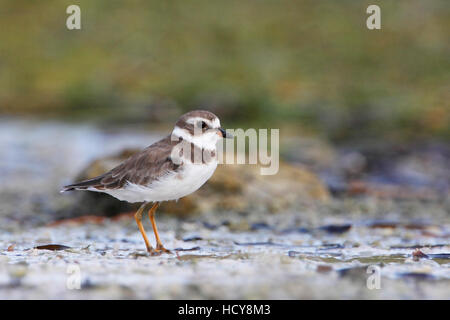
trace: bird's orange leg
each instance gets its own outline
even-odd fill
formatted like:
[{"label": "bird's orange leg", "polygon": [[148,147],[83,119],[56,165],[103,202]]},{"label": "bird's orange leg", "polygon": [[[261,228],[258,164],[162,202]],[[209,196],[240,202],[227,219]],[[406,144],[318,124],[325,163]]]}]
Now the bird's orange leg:
[{"label": "bird's orange leg", "polygon": [[156,253],[156,251],[151,245],[147,237],[146,233],[142,224],[142,216],[144,211],[148,204],[148,202],[144,202],[138,210],[135,215],[135,219],[139,229],[142,235],[146,245],[147,251],[152,254]]},{"label": "bird's orange leg", "polygon": [[159,204],[159,202],[155,202],[151,209],[149,211],[149,218],[151,222],[153,229],[156,241],[157,242],[156,251],[161,252],[167,253],[171,253],[171,251],[165,248],[164,247],[161,242],[158,232],[154,215],[155,215],[156,209],[158,208]]}]

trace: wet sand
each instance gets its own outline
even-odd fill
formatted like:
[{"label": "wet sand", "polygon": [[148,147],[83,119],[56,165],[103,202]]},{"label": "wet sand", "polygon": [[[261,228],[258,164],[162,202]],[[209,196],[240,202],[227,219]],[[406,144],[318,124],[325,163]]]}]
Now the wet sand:
[{"label": "wet sand", "polygon": [[[159,299],[342,299],[446,299],[450,298],[449,226],[429,226],[424,229],[412,229],[408,227],[380,227],[373,223],[348,226],[340,224],[333,227],[291,230],[263,227],[258,230],[232,231],[229,226],[205,223],[198,219],[184,222],[174,218],[161,218],[159,224],[164,245],[174,253],[151,257],[146,253],[142,239],[131,217],[125,217],[117,221],[106,220],[100,223],[66,224],[27,230],[17,233],[1,233],[0,245],[0,299],[114,299],[118,298]],[[65,245],[71,248],[54,251],[34,248],[49,244]],[[414,257],[417,247],[426,257]],[[264,224],[260,222],[249,228],[257,229]],[[151,228],[147,224],[147,230],[151,235]],[[272,220],[275,226],[280,224]]]}]

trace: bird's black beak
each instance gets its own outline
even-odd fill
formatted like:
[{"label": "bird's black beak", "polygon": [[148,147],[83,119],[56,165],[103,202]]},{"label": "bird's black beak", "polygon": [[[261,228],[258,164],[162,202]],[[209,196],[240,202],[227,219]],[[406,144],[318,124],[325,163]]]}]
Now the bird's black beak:
[{"label": "bird's black beak", "polygon": [[220,128],[218,129],[223,138],[233,138],[233,135],[229,133],[228,133],[222,128]]}]

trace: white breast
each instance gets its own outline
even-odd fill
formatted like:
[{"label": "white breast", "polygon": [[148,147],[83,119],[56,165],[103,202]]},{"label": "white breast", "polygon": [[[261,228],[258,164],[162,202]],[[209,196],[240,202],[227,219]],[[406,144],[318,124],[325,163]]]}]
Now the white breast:
[{"label": "white breast", "polygon": [[141,202],[145,201],[149,202],[160,201],[176,200],[192,193],[201,187],[213,174],[217,166],[217,161],[212,161],[207,164],[198,164],[186,163],[182,165],[183,169],[173,173],[169,173],[160,179],[151,183],[150,185],[145,186],[129,183],[123,189],[111,190],[101,190],[122,201],[133,202]]}]

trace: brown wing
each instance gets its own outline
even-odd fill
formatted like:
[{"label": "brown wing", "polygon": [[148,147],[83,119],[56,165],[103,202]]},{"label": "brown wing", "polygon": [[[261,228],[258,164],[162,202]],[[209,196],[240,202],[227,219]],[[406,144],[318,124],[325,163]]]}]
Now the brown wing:
[{"label": "brown wing", "polygon": [[92,187],[100,190],[111,189],[117,189],[122,187],[128,182],[141,185],[146,185],[166,174],[169,170],[175,170],[179,167],[170,158],[173,145],[177,142],[172,142],[170,136],[168,136],[127,159],[127,160],[103,175],[71,185],[65,186],[62,191],[79,190],[83,190]]}]

